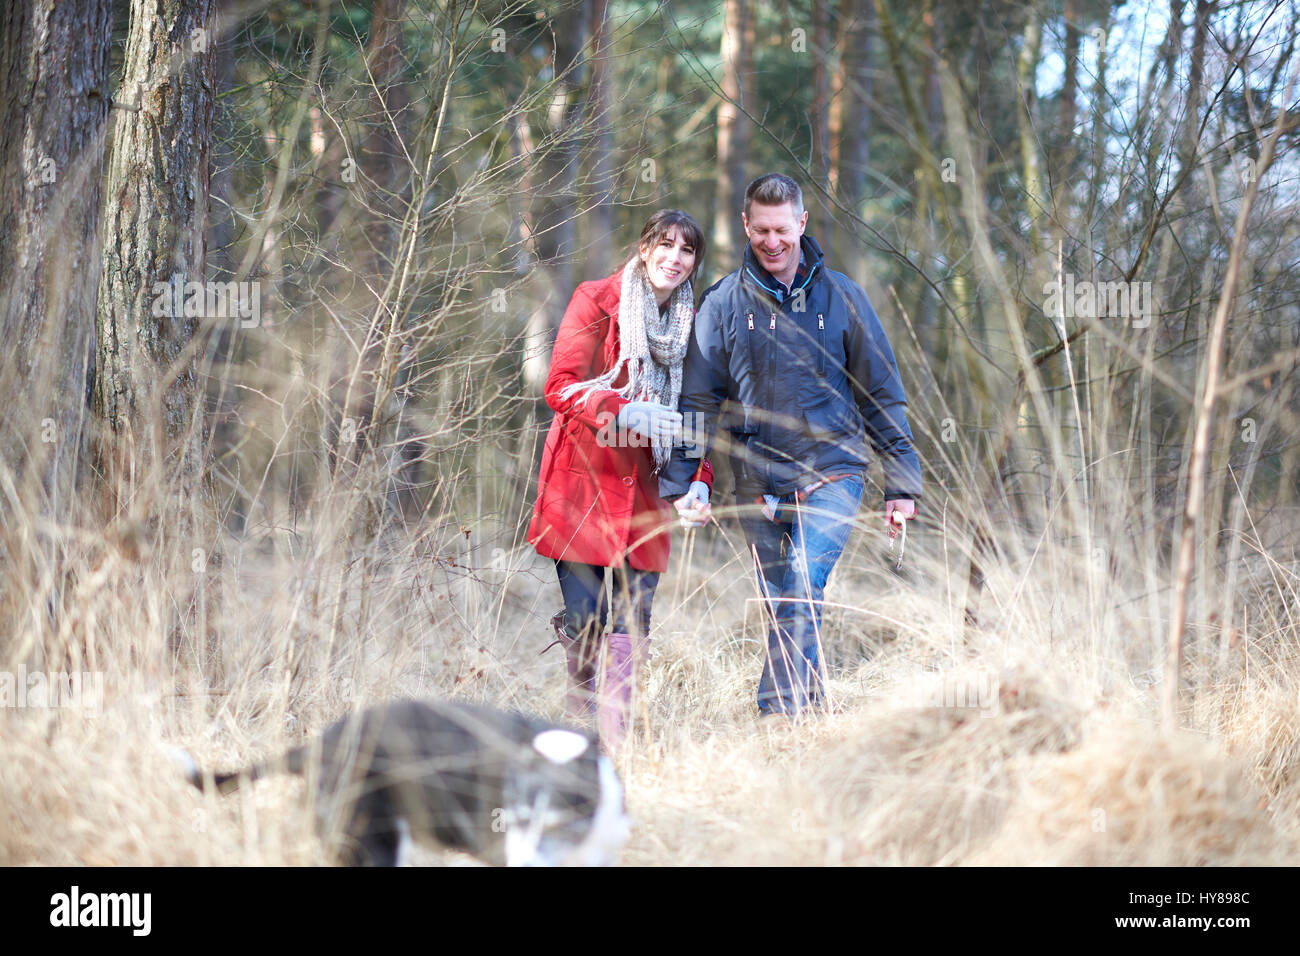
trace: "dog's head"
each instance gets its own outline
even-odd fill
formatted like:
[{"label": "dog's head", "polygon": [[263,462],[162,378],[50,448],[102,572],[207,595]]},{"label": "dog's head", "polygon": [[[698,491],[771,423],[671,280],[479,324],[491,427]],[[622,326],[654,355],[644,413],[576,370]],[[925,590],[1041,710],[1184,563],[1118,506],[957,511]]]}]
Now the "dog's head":
[{"label": "dog's head", "polygon": [[505,861],[508,866],[610,866],[631,832],[625,811],[623,788],[612,762],[599,752],[593,737],[570,729],[554,727],[537,732],[531,740],[532,758],[521,762],[506,779],[506,805],[504,817]]}]

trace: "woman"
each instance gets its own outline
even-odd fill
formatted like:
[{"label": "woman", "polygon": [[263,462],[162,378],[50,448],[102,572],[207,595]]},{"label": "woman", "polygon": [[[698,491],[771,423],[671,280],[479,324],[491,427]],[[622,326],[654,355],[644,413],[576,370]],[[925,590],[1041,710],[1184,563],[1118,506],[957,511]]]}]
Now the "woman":
[{"label": "woman", "polygon": [[[557,334],[544,397],[555,413],[544,448],[537,500],[527,537],[540,554],[555,560],[565,608],[552,622],[565,653],[571,687],[566,702],[571,718],[596,714],[600,736],[608,750],[618,747],[626,731],[637,664],[647,656],[651,604],[660,573],[667,569],[673,508],[658,495],[657,472],[666,464],[682,419],[677,410],[683,361],[694,318],[692,279],[704,254],[705,239],[699,225],[683,211],[661,210],[647,220],[635,253],[623,268],[605,279],[580,284],[571,299]],[[685,506],[678,506],[684,524],[695,526],[706,521],[713,469],[703,460]],[[606,607],[605,582],[613,572],[613,608]]]}]

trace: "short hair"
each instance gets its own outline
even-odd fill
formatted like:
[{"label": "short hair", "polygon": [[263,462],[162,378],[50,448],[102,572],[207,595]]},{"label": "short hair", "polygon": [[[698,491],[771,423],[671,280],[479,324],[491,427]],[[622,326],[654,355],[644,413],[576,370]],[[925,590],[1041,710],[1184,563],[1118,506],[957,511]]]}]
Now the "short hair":
[{"label": "short hair", "polygon": [[690,215],[680,210],[672,209],[664,209],[656,212],[645,223],[637,246],[638,250],[647,246],[653,248],[675,228],[679,229],[683,240],[691,247],[695,254],[694,266],[689,277],[692,281],[698,272],[705,253],[706,241],[703,230]]},{"label": "short hair", "polygon": [[767,173],[753,180],[746,189],[744,200],[744,213],[748,217],[752,203],[773,206],[778,206],[788,202],[792,204],[796,218],[803,214],[804,209],[801,189],[793,179],[780,173]]}]

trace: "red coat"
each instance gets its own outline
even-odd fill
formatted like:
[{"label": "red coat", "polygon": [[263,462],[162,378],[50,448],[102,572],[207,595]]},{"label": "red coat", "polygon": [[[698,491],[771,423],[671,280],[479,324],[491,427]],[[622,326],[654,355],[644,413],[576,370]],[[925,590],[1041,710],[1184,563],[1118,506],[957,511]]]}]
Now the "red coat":
[{"label": "red coat", "polygon": [[[558,330],[545,389],[546,401],[555,412],[544,447],[537,498],[527,539],[542,556],[608,567],[621,566],[625,559],[634,569],[659,572],[667,571],[671,528],[677,514],[671,504],[660,497],[651,449],[598,438],[598,433],[610,438],[618,436],[614,418],[628,401],[612,390],[594,391],[584,404],[559,397],[567,385],[592,379],[612,367],[619,353],[618,311],[622,270],[605,279],[580,284],[574,293]],[[712,487],[713,472],[705,460],[695,477]],[[623,369],[613,386],[624,386],[628,375]]]}]

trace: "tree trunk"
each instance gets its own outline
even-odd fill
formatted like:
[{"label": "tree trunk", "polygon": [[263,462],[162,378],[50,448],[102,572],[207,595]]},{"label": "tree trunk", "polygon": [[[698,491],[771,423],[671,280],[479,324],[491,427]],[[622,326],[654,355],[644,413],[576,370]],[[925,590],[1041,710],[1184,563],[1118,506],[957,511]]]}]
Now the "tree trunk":
[{"label": "tree trunk", "polygon": [[[208,307],[207,295],[199,307],[196,285],[205,279],[205,230],[209,180],[209,150],[212,139],[214,74],[212,0],[133,0],[118,112],[104,207],[104,260],[97,320],[95,404],[106,425],[115,432],[153,425],[157,415],[163,443],[154,453],[169,456],[190,428],[197,372],[188,348]],[[192,439],[183,455],[192,466],[197,461]]]},{"label": "tree trunk", "polygon": [[[843,202],[859,217],[863,215],[863,203],[866,197],[871,121],[872,73],[873,65],[871,51],[874,9],[869,0],[849,0],[841,14],[840,26],[841,50],[839,75],[842,87],[834,102],[836,112],[849,118],[833,123],[838,129],[832,133],[835,154],[832,171]],[[848,223],[840,254],[841,267],[860,283],[866,280],[865,244],[852,239],[854,224]]]},{"label": "tree trunk", "polygon": [[1047,209],[1044,193],[1036,127],[1037,114],[1036,77],[1039,64],[1042,29],[1042,7],[1035,1],[1028,7],[1020,54],[1017,63],[1018,89],[1021,101],[1017,110],[1018,129],[1025,197],[1024,206],[1029,225],[1027,243],[1032,263],[1037,265],[1042,246],[1039,224]]},{"label": "tree trunk", "polygon": [[19,490],[29,480],[43,484],[47,513],[63,512],[84,443],[86,381],[99,265],[97,235],[103,158],[109,111],[109,60],[111,20],[110,1],[9,0],[0,16],[0,169],[3,173],[0,204],[0,333],[6,346],[0,359],[0,386],[7,396],[0,434],[0,457]]},{"label": "tree trunk", "polygon": [[592,279],[606,277],[615,267],[611,253],[621,242],[614,237],[613,194],[615,184],[612,163],[612,105],[609,94],[608,23],[608,0],[591,0],[588,4],[588,31],[590,38],[590,81],[587,101],[586,122],[590,135],[585,166],[589,176],[587,191],[593,198],[586,206],[589,210],[586,219],[589,255],[585,270],[585,278]]},{"label": "tree trunk", "polygon": [[411,197],[411,166],[403,146],[407,127],[409,96],[401,77],[404,69],[402,26],[407,0],[375,0],[372,9],[367,53],[370,81],[371,114],[367,119],[367,130],[359,151],[359,162],[368,193],[365,234],[368,240],[364,268],[382,284],[389,274],[400,225]]},{"label": "tree trunk", "polygon": [[805,199],[805,206],[814,195],[823,219],[810,230],[818,237],[828,262],[835,262],[833,247],[834,208],[824,197],[829,187],[830,159],[830,113],[831,71],[829,61],[833,53],[828,0],[812,0],[812,76],[813,96],[811,114],[811,180]]},{"label": "tree trunk", "polygon": [[1076,155],[1074,129],[1077,118],[1076,94],[1081,33],[1078,24],[1079,0],[1065,0],[1064,15],[1063,79],[1059,102],[1057,145],[1051,169],[1053,202],[1053,217],[1058,237],[1063,235],[1065,226],[1064,219],[1070,195],[1071,173]]},{"label": "tree trunk", "polygon": [[[401,242],[402,226],[412,199],[414,167],[407,153],[410,142],[410,94],[402,78],[406,66],[402,33],[408,0],[374,0],[366,55],[370,81],[370,114],[366,119],[367,131],[358,151],[368,201],[362,213],[367,241],[362,255],[363,266],[373,277],[373,287],[378,290],[397,290],[392,279]],[[381,370],[369,414],[361,416],[363,442],[385,450],[386,499],[390,508],[409,515],[419,513],[418,489],[419,469],[426,447],[409,417],[409,385],[414,351],[409,342],[410,309],[391,292],[386,307],[399,313],[393,321],[384,321],[385,335],[394,338],[379,349]],[[382,440],[370,434],[376,417],[382,419]],[[383,384],[391,380],[394,389],[385,397]],[[344,416],[353,415],[345,400]],[[389,362],[395,366],[390,376],[385,367]],[[368,362],[371,356],[363,354],[357,361]]]},{"label": "tree trunk", "polygon": [[723,68],[722,97],[717,116],[718,134],[715,171],[716,199],[712,246],[708,253],[711,275],[716,278],[735,267],[746,241],[741,216],[745,186],[745,155],[748,149],[751,123],[739,107],[748,105],[745,96],[747,69],[752,53],[746,41],[749,14],[747,0],[726,0],[721,51]]},{"label": "tree trunk", "polygon": [[215,81],[214,98],[213,143],[207,247],[207,262],[212,278],[222,281],[232,279],[237,265],[234,248],[240,228],[233,204],[235,193],[232,172],[235,162],[234,141],[235,127],[229,106],[223,108],[215,99],[236,86],[235,33],[241,21],[235,4],[228,0],[217,0],[215,7],[216,42],[213,67]]},{"label": "tree trunk", "polygon": [[1198,138],[1200,130],[1200,112],[1205,70],[1205,50],[1209,28],[1209,21],[1216,8],[1215,0],[1197,0],[1195,14],[1192,47],[1190,56],[1187,101],[1184,112],[1184,127],[1179,153],[1180,171],[1186,170],[1199,162],[1198,149]]},{"label": "tree trunk", "polygon": [[524,365],[525,379],[535,394],[540,396],[549,366],[549,348],[574,286],[573,256],[575,252],[577,205],[577,169],[580,157],[582,109],[577,96],[583,80],[582,52],[585,40],[581,5],[565,9],[555,17],[553,56],[555,74],[547,133],[540,160],[540,180],[536,185],[541,197],[535,207],[531,228],[540,281],[527,329],[529,349]]},{"label": "tree trunk", "polygon": [[[935,0],[926,0],[922,11],[921,50],[924,65],[922,85],[928,142],[933,150],[939,150],[942,142],[943,106],[939,83],[941,35]],[[937,186],[931,176],[932,192],[928,194],[929,206],[916,221],[916,242],[919,248],[924,249],[927,262],[936,262],[942,248],[936,225],[934,207],[943,208],[945,192],[941,179]],[[939,300],[934,290],[927,282],[920,285],[916,322],[920,341],[927,344],[937,341],[936,327],[939,320]],[[931,161],[931,166],[940,159],[936,156]],[[940,221],[949,221],[946,216],[941,216]]]}]

